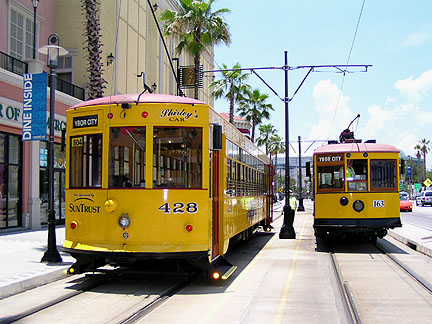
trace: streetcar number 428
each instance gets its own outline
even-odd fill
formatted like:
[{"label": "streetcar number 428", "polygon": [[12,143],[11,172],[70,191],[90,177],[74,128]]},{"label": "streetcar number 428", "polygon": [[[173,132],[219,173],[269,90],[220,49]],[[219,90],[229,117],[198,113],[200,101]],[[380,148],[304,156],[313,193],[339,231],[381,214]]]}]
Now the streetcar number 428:
[{"label": "streetcar number 428", "polygon": [[171,212],[175,214],[178,213],[183,213],[187,212],[188,213],[193,214],[198,212],[198,204],[194,202],[190,202],[185,205],[184,203],[177,202],[172,204],[172,209],[169,204],[170,203],[166,203],[159,207],[159,210],[163,211],[166,214],[170,214]]},{"label": "streetcar number 428", "polygon": [[374,200],[373,203],[373,207],[385,207],[384,200]]}]

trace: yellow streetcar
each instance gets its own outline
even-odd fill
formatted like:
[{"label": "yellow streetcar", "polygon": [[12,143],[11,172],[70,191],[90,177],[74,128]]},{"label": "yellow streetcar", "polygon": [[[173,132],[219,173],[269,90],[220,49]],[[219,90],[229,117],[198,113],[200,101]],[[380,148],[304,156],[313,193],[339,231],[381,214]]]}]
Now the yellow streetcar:
[{"label": "yellow streetcar", "polygon": [[215,276],[227,276],[234,270],[223,258],[231,240],[249,238],[259,225],[268,230],[272,221],[271,200],[273,172],[268,158],[248,139],[204,102],[184,97],[153,94],[128,94],[95,99],[76,105],[67,111],[66,235],[64,249],[78,261],[69,269],[69,273],[80,273],[93,270],[106,264],[117,266],[138,264],[143,261],[157,259],[187,261],[215,271]]},{"label": "yellow streetcar", "polygon": [[393,146],[382,144],[378,144],[373,141],[362,142],[354,139],[352,131],[346,130],[341,134],[341,143],[335,142],[318,148],[314,153],[314,190],[315,194],[314,209],[314,228],[316,236],[324,237],[335,236],[344,236],[352,234],[368,237],[371,241],[376,241],[377,237],[384,238],[389,228],[401,227],[399,199],[399,150]]}]

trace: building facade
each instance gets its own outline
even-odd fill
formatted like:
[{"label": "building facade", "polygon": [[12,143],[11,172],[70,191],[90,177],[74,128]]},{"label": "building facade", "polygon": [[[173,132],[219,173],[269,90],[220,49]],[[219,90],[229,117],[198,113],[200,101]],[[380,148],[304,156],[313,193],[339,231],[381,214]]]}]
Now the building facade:
[{"label": "building facade", "polygon": [[[55,204],[56,218],[61,222],[64,218],[64,190],[66,170],[65,153],[60,149],[61,133],[66,121],[66,109],[86,99],[86,95],[89,84],[84,34],[85,20],[80,1],[58,0],[39,0],[34,21],[34,9],[31,0],[0,0],[0,27],[4,32],[0,33],[0,231],[18,228],[38,229],[47,222],[48,204],[47,141],[22,142],[23,82],[23,73],[50,72],[46,65],[46,56],[37,52],[33,60],[34,50],[47,45],[49,34],[58,33],[61,45],[69,52],[66,56],[60,57],[57,71],[55,102],[55,152],[54,156]],[[164,9],[177,10],[177,2],[172,0],[159,1],[150,8],[146,0],[113,0],[100,2],[98,14],[100,21],[100,31],[102,47],[101,61],[105,83],[104,96],[126,93],[141,93],[144,88],[144,82],[158,93],[177,94],[177,86],[174,75],[178,67],[193,65],[193,58],[186,53],[176,56],[174,49],[176,45],[176,39],[165,39],[170,56],[176,58],[173,71],[152,13],[159,15]],[[209,86],[213,77],[209,75],[204,75],[203,86],[199,94],[199,99],[214,105]],[[204,53],[202,59],[203,71],[213,70],[213,51]],[[193,90],[184,89],[184,94],[193,97]],[[49,111],[49,88],[48,90],[47,110]],[[36,43],[32,40],[35,33]]]}]

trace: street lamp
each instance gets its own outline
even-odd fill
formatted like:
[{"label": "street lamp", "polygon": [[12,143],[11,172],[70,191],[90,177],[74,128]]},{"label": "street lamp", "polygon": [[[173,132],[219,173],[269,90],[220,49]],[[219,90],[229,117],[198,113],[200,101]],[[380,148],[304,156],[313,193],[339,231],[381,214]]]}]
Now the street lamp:
[{"label": "street lamp", "polygon": [[36,21],[37,17],[36,13],[39,2],[39,0],[32,0],[32,2],[34,10],[34,14],[33,29],[33,60],[37,59],[36,58],[36,25],[37,25]]},{"label": "street lamp", "polygon": [[42,262],[62,262],[62,259],[57,249],[56,242],[55,226],[56,224],[54,204],[54,131],[55,109],[55,90],[56,74],[55,69],[58,64],[58,56],[62,56],[68,54],[67,50],[59,46],[59,36],[56,34],[51,34],[48,39],[48,45],[45,46],[39,49],[39,53],[47,55],[47,65],[50,69],[50,130],[48,156],[49,194],[48,201],[49,199],[48,222],[48,244],[47,249],[41,261]]}]

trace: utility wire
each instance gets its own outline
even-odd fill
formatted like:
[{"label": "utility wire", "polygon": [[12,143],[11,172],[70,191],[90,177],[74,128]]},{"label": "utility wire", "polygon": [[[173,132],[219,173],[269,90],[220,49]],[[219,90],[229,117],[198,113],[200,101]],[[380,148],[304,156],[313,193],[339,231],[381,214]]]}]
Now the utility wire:
[{"label": "utility wire", "polygon": [[[339,103],[341,98],[346,72],[343,72],[343,75],[341,83],[340,90],[338,97],[332,120],[330,127],[329,133],[327,139],[329,138],[333,127],[336,114],[339,107]],[[365,3],[366,0],[363,0],[362,6],[360,12],[355,31],[350,49],[346,64],[348,65],[349,63],[352,52],[355,42],[357,34]]]}]

